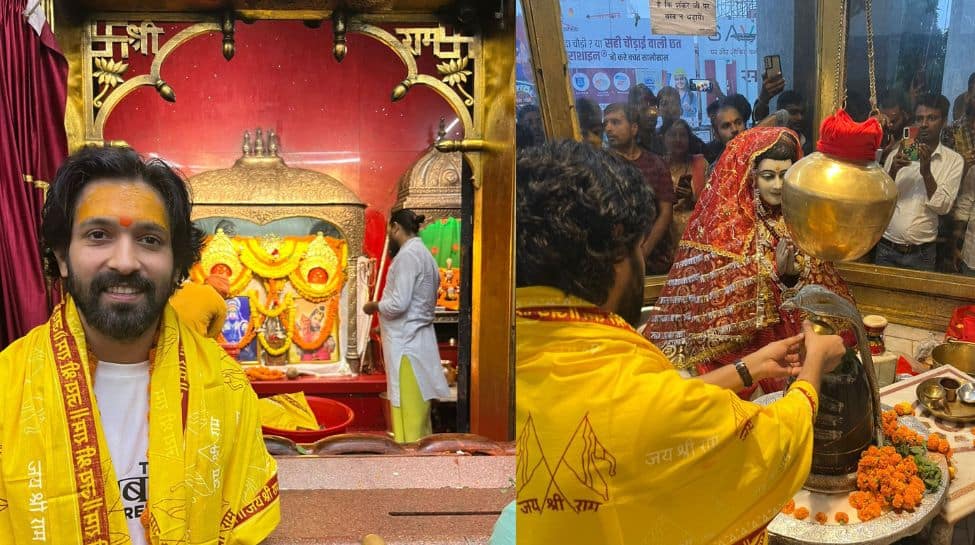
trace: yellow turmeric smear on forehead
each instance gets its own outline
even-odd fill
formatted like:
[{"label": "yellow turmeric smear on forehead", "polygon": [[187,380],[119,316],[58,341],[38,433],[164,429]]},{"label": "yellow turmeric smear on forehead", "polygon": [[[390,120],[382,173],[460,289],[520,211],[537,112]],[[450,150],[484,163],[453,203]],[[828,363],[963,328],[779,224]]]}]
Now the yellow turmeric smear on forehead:
[{"label": "yellow turmeric smear on forehead", "polygon": [[78,201],[75,225],[79,225],[91,219],[100,219],[115,220],[122,228],[129,228],[134,225],[145,224],[154,224],[168,231],[170,227],[167,213],[162,198],[148,185],[142,182],[127,182],[106,181],[92,183],[82,191]]}]

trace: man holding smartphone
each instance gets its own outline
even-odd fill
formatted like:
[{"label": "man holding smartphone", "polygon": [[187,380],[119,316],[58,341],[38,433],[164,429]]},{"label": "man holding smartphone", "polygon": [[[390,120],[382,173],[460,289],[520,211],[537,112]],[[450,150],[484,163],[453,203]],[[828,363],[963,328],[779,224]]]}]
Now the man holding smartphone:
[{"label": "man holding smartphone", "polygon": [[[875,264],[922,270],[934,271],[937,255],[935,241],[938,235],[940,216],[947,214],[951,209],[958,191],[965,163],[961,156],[940,142],[941,134],[948,116],[948,100],[942,95],[926,94],[919,97],[915,108],[916,140],[913,144],[904,139],[898,152],[888,157],[885,166],[898,188],[898,198],[893,217],[876,249]],[[912,160],[912,149],[916,149],[917,161]]]}]

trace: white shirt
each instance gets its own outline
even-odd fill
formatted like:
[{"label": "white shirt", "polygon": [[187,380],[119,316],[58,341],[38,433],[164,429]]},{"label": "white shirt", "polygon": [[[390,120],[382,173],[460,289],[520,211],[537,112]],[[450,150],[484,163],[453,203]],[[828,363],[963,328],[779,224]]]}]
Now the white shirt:
[{"label": "white shirt", "polygon": [[409,358],[421,392],[425,400],[448,397],[450,393],[440,362],[440,356],[433,325],[439,284],[439,271],[436,261],[418,236],[404,243],[390,265],[383,294],[378,305],[382,330],[383,349],[389,387],[388,395],[393,406],[400,407],[399,370],[402,355]]},{"label": "white shirt", "polygon": [[975,216],[975,168],[970,168],[962,181],[953,212],[954,220],[966,222],[967,226],[962,249],[962,261],[970,268],[975,269],[975,222],[971,221]]},{"label": "white shirt", "polygon": [[122,364],[99,362],[96,368],[94,380],[94,391],[108,448],[117,478],[132,545],[146,545],[145,534],[140,518],[147,502],[148,484],[147,457],[148,440],[149,382],[149,361],[132,364]]},{"label": "white shirt", "polygon": [[[939,216],[946,214],[950,211],[959,189],[964,162],[958,153],[939,143],[931,155],[931,172],[937,186],[932,196],[928,199],[923,178],[920,172],[920,161],[915,161],[899,170],[895,179],[898,191],[898,198],[893,216],[883,236],[892,242],[902,244],[918,245],[934,241],[938,235]],[[889,171],[896,154],[891,153],[885,163],[885,170]]]}]

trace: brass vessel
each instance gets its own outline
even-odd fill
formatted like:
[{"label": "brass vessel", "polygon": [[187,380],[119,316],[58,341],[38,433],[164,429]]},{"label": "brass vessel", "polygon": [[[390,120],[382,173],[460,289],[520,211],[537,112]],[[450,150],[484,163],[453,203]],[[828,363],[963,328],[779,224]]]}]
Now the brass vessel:
[{"label": "brass vessel", "polygon": [[938,346],[933,350],[932,357],[935,367],[946,365],[951,365],[963,372],[975,377],[975,343],[954,340],[942,344]]},{"label": "brass vessel", "polygon": [[787,171],[782,191],[782,213],[794,241],[803,252],[827,261],[851,261],[863,256],[879,241],[893,214],[897,196],[896,185],[884,169],[875,162],[856,162],[838,159],[816,151],[796,163]]}]

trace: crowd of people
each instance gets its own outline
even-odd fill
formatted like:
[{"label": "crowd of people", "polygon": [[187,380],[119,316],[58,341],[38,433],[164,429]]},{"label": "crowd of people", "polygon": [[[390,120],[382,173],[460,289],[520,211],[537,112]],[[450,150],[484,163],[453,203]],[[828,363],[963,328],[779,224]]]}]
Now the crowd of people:
[{"label": "crowd of people", "polygon": [[[814,152],[807,101],[799,91],[787,88],[782,74],[764,79],[758,98],[753,102],[741,94],[725,95],[715,86],[716,99],[706,107],[711,131],[707,142],[683,119],[685,98],[677,87],[663,87],[656,95],[642,83],[631,88],[626,102],[611,103],[603,108],[588,98],[578,98],[575,105],[583,140],[597,148],[610,150],[633,162],[643,172],[646,183],[652,188],[658,214],[645,246],[647,274],[667,274],[689,218],[728,143],[748,128],[758,126],[784,126],[798,135],[802,156]],[[878,107],[884,134],[878,159],[897,184],[899,195],[893,218],[878,245],[862,260],[880,265],[975,276],[975,223],[969,221],[975,210],[975,174],[970,167],[975,163],[975,72],[969,77],[967,90],[951,102],[941,94],[893,89],[881,94]],[[518,111],[518,148],[540,144],[545,138],[538,107],[529,105]],[[849,93],[847,111],[859,122],[871,114],[868,103],[855,92]]]},{"label": "crowd of people", "polygon": [[[767,524],[808,477],[814,424],[820,409],[821,376],[835,368],[848,349],[841,336],[819,336],[787,300],[813,284],[849,301],[850,292],[832,264],[806,254],[793,244],[781,212],[783,183],[790,166],[814,149],[804,97],[777,76],[765,80],[756,102],[739,95],[722,96],[707,107],[712,133],[705,143],[681,116],[681,93],[667,87],[656,94],[639,84],[624,102],[601,106],[582,98],[575,103],[583,141],[544,141],[541,123],[528,127],[537,109],[520,114],[517,169],[516,364],[518,463],[517,503],[519,542],[765,543]],[[866,259],[883,265],[971,273],[975,259],[975,230],[968,227],[975,199],[973,136],[975,132],[975,89],[971,85],[960,103],[964,111],[949,125],[949,100],[937,94],[883,94],[877,122],[851,97],[855,120],[841,112],[824,122],[823,149],[870,143],[860,160],[870,160],[872,146],[899,189],[895,212],[882,240]],[[668,274],[662,291],[648,317],[641,316],[645,274]],[[746,402],[769,392],[784,392],[778,400],[765,407]]]}]

